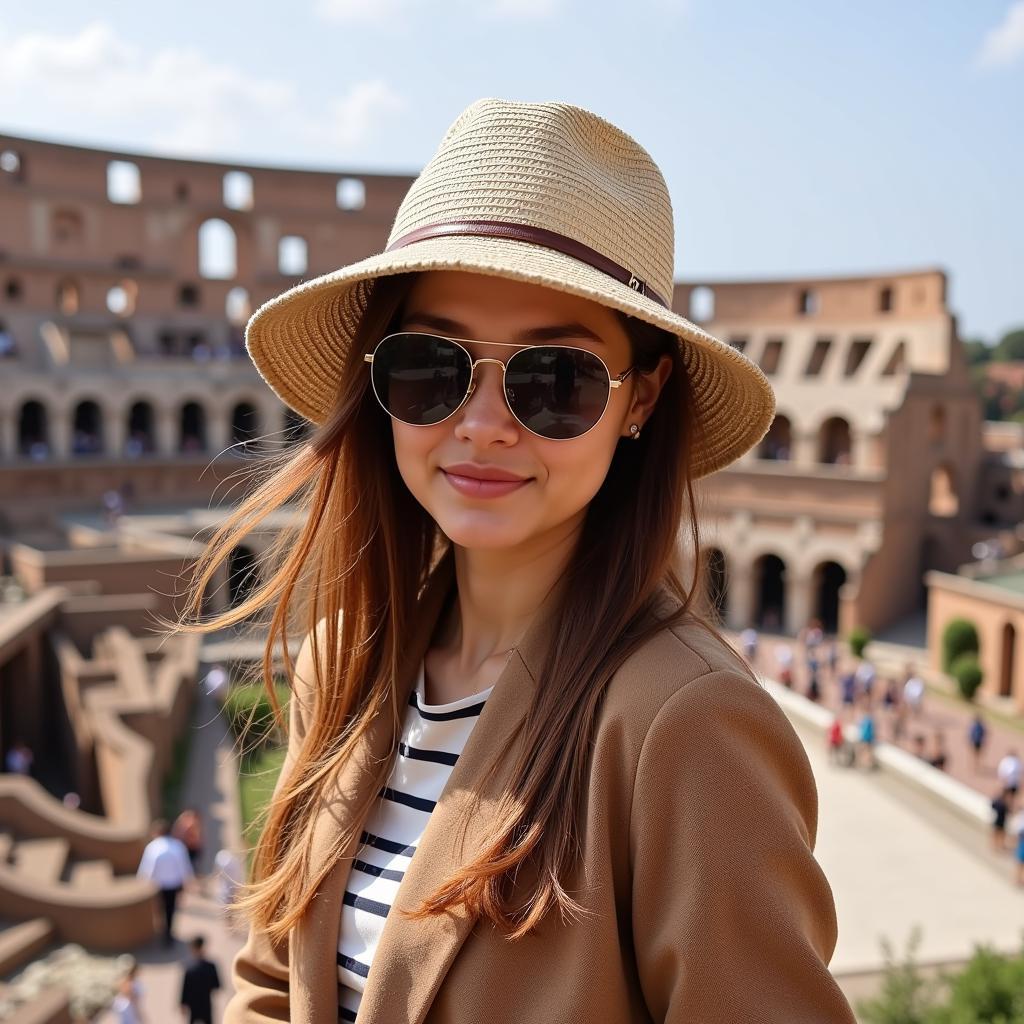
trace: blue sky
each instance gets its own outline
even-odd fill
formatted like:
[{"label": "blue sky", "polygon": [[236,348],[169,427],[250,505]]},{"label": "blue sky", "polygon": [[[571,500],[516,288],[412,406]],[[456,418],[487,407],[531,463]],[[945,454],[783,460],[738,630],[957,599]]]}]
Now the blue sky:
[{"label": "blue sky", "polygon": [[964,335],[994,339],[1024,318],[1024,0],[826,3],[740,0],[627,0],[619,4],[565,0],[299,0],[277,5],[229,2],[166,5],[52,2],[0,6],[0,131],[71,142],[196,157],[323,168],[417,172],[461,109],[480,96],[577,102],[623,127],[649,150],[665,172],[676,212],[676,277],[730,279],[887,271],[942,265],[950,274],[950,301]]}]

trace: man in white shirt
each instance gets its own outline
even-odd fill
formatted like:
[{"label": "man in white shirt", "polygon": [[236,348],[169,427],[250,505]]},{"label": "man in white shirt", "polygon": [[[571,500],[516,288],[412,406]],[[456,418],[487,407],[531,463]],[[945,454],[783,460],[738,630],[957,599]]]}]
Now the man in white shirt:
[{"label": "man in white shirt", "polygon": [[153,837],[144,850],[137,872],[138,877],[151,880],[157,887],[162,905],[165,924],[163,941],[166,947],[174,944],[172,928],[178,895],[195,877],[186,845],[171,835],[169,822],[159,818],[153,825]]},{"label": "man in white shirt", "polygon": [[904,685],[904,699],[914,715],[919,715],[922,709],[923,700],[925,692],[925,685],[920,676],[915,673],[911,672]]},{"label": "man in white shirt", "polygon": [[1011,749],[999,762],[997,770],[998,776],[1004,787],[1016,795],[1020,786],[1022,770],[1022,765],[1015,749]]}]

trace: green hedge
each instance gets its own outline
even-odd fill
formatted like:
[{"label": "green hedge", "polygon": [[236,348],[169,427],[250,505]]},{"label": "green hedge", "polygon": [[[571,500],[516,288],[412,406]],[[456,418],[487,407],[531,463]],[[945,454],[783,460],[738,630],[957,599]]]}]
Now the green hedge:
[{"label": "green hedge", "polygon": [[[262,683],[234,685],[224,702],[224,711],[234,734],[241,741],[243,750],[250,751],[281,743],[286,739],[276,725],[272,706],[265,687]],[[287,720],[287,706],[290,693],[289,687],[283,683],[276,683],[275,689],[282,712]]]},{"label": "green hedge", "polygon": [[959,655],[952,663],[949,672],[956,680],[961,695],[968,701],[972,701],[983,679],[983,673],[976,654],[972,652],[966,652]]},{"label": "green hedge", "polygon": [[951,673],[953,662],[961,655],[967,653],[979,654],[980,647],[977,629],[971,621],[960,618],[949,620],[945,627],[942,636],[942,670],[947,673]]},{"label": "green hedge", "polygon": [[848,642],[852,655],[856,658],[862,658],[866,647],[871,639],[871,632],[864,627],[859,626],[852,629],[848,636]]}]

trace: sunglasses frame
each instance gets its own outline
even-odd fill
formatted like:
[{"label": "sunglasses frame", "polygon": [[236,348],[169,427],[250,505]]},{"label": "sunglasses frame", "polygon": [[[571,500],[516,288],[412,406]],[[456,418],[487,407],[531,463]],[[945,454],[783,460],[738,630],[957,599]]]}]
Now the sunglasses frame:
[{"label": "sunglasses frame", "polygon": [[[611,396],[611,389],[620,387],[637,367],[635,363],[617,376],[612,374],[607,364],[599,354],[581,346],[545,344],[517,346],[513,343],[503,343],[454,338],[448,336],[416,331],[397,331],[387,335],[376,342],[373,352],[364,354],[364,362],[372,364],[377,349],[386,341],[394,337],[411,335],[448,341],[466,353],[471,365],[469,386],[459,405],[448,415],[432,424],[417,424],[402,420],[390,412],[377,391],[371,370],[370,381],[375,397],[389,417],[411,426],[435,426],[446,421],[456,414],[469,400],[476,388],[476,369],[479,363],[495,363],[502,367],[502,393],[510,412],[523,429],[546,441],[572,441],[584,436],[596,427],[607,411]],[[510,404],[505,383],[507,363],[519,353],[534,348],[546,348],[567,349],[585,352],[599,361],[604,369],[608,379],[608,388],[603,409],[593,424],[580,434],[567,438],[551,438],[538,433],[523,423]],[[476,359],[463,343],[518,348],[506,361],[487,357]]]}]

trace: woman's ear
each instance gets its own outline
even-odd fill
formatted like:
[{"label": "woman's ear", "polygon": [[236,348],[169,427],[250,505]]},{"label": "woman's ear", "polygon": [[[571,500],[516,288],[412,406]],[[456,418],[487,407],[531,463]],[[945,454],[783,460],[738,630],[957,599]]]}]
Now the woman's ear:
[{"label": "woman's ear", "polygon": [[664,385],[672,371],[672,361],[669,355],[662,355],[656,367],[651,371],[636,374],[633,398],[627,418],[627,424],[636,423],[642,428],[653,409]]}]

